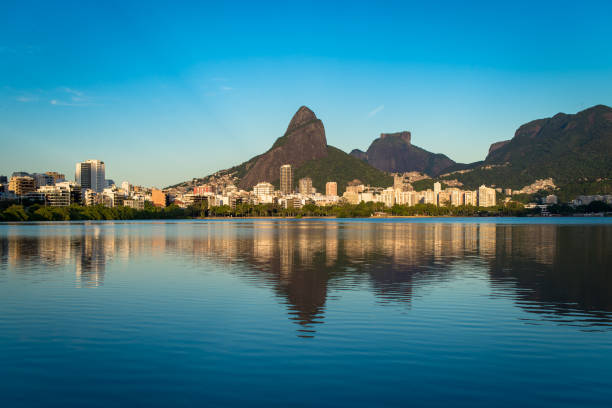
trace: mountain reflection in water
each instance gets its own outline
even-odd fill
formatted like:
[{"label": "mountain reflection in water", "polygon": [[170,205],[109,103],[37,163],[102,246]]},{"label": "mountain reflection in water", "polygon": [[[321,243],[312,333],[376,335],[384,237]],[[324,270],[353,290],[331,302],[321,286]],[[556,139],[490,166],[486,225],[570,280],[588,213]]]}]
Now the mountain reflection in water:
[{"label": "mountain reflection in water", "polygon": [[489,283],[492,297],[510,298],[520,307],[542,319],[576,325],[588,330],[609,328],[612,314],[612,227],[607,225],[506,224],[486,223],[411,223],[407,222],[369,223],[307,220],[301,221],[276,221],[252,221],[130,224],[124,223],[32,225],[6,229],[0,237],[0,270],[12,270],[26,278],[39,280],[58,269],[74,263],[76,284],[81,287],[96,287],[104,284],[106,265],[118,259],[177,257],[192,264],[194,268],[205,268],[208,263],[228,266],[227,271],[255,285],[271,288],[287,307],[290,319],[299,324],[298,335],[307,337],[315,335],[317,323],[324,323],[326,302],[332,291],[338,293],[355,288],[368,288],[382,303],[395,302],[409,306],[413,297],[423,293],[431,282],[452,281],[459,273],[471,274]]}]

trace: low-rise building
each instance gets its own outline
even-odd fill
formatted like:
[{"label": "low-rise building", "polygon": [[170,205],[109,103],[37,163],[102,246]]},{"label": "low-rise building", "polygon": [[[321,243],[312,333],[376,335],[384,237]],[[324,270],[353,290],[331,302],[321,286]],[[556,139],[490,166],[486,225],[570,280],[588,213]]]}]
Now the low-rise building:
[{"label": "low-rise building", "polygon": [[9,191],[13,191],[15,195],[19,196],[23,196],[30,192],[34,192],[37,188],[35,179],[29,176],[12,176],[9,182]]},{"label": "low-rise building", "polygon": [[133,208],[137,210],[144,210],[145,204],[144,205],[145,201],[144,199],[127,199],[123,201],[123,206]]},{"label": "low-rise building", "polygon": [[268,196],[272,196],[274,193],[274,187],[271,183],[267,182],[260,182],[253,187],[253,194],[257,197]]}]

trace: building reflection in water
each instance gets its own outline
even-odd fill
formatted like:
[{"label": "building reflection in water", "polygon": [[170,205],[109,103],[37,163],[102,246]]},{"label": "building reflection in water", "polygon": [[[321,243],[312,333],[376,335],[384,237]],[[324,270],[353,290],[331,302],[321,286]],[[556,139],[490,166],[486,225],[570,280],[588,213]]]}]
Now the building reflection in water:
[{"label": "building reflection in water", "polygon": [[[55,266],[74,264],[77,286],[96,287],[103,284],[106,264],[116,257],[127,260],[143,256],[179,256],[197,263],[227,264],[231,273],[238,274],[248,281],[270,287],[287,307],[290,318],[299,324],[299,335],[313,336],[317,325],[324,321],[326,304],[330,290],[348,290],[366,287],[382,302],[400,303],[409,307],[414,293],[433,282],[457,278],[466,265],[486,272],[482,278],[490,280],[493,296],[511,297],[518,306],[552,320],[565,316],[580,324],[609,326],[612,309],[612,276],[609,270],[612,260],[612,228],[605,226],[533,225],[513,225],[489,223],[379,223],[308,221],[211,222],[168,224],[123,225],[123,228],[102,227],[98,224],[75,226],[61,234],[20,235],[17,229],[0,236],[0,263],[25,274],[33,270],[51,272]],[[28,268],[41,263],[45,268]],[[246,266],[235,269],[232,265]]]}]

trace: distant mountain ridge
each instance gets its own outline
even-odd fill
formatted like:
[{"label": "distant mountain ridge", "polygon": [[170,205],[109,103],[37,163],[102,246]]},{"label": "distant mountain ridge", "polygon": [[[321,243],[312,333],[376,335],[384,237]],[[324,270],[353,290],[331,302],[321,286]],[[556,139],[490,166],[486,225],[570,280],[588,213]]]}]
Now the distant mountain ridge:
[{"label": "distant mountain ridge", "polygon": [[610,193],[612,174],[612,108],[604,105],[597,105],[574,114],[558,113],[552,117],[534,120],[519,127],[512,139],[492,144],[484,162],[469,172],[449,175],[445,178],[454,178],[471,187],[484,183],[513,188],[519,188],[539,179],[553,178],[556,185],[571,194]]},{"label": "distant mountain ridge", "polygon": [[443,154],[432,153],[417,146],[412,145],[411,140],[411,133],[407,131],[393,133],[382,133],[379,138],[375,139],[371,144],[366,152],[364,152],[358,149],[354,149],[350,154],[355,157],[366,162],[376,168],[382,171],[397,173],[416,171],[425,173],[431,176],[436,176],[443,173],[445,170],[455,164],[455,162]]},{"label": "distant mountain ridge", "polygon": [[[574,114],[560,113],[552,117],[534,120],[519,127],[512,139],[493,143],[484,161],[466,164],[456,163],[445,155],[432,153],[413,145],[410,132],[384,133],[373,141],[366,152],[356,149],[349,154],[328,145],[323,124],[309,108],[301,106],[291,120],[284,135],[278,138],[267,151],[229,169],[218,171],[215,175],[233,175],[241,189],[249,189],[263,180],[278,185],[280,165],[289,163],[294,167],[294,186],[300,177],[310,176],[313,180],[313,186],[323,193],[326,181],[338,181],[338,191],[342,192],[346,184],[353,179],[359,179],[365,184],[384,187],[392,184],[392,179],[388,172],[420,171],[441,180],[455,180],[467,188],[475,188],[481,184],[514,189],[519,189],[541,179],[552,178],[567,196],[581,194],[612,193],[612,108],[604,105],[597,105]],[[178,186],[187,186],[197,182],[206,182],[211,176],[183,183]]]}]

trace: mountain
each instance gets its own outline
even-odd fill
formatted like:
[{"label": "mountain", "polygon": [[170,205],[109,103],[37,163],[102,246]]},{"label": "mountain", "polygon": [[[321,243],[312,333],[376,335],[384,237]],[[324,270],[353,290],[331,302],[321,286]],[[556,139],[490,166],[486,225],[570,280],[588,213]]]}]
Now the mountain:
[{"label": "mountain", "polygon": [[488,154],[489,155],[494,151],[504,146],[510,142],[510,140],[503,140],[505,141],[496,142],[490,145],[489,149]]},{"label": "mountain", "polygon": [[351,156],[365,161],[372,166],[380,170],[388,172],[403,172],[418,171],[432,176],[436,176],[443,173],[446,169],[455,164],[455,162],[443,154],[435,154],[412,144],[411,141],[411,133],[407,131],[393,133],[382,133],[379,138],[373,141],[366,152],[356,149],[351,152]]},{"label": "mountain", "polygon": [[271,181],[279,178],[279,168],[284,164],[290,164],[297,168],[308,161],[320,159],[327,156],[327,142],[323,124],[309,108],[301,106],[293,117],[283,136],[279,138],[267,152],[257,157],[253,164],[247,167],[247,171],[241,179],[238,186],[244,189],[250,189],[260,181]]},{"label": "mountain", "polygon": [[612,176],[612,108],[602,105],[598,105],[574,114],[559,113],[550,118],[534,120],[519,127],[512,139],[492,144],[486,159],[482,165],[469,172],[447,176],[447,178],[455,178],[471,187],[484,183],[513,188],[518,188],[532,183],[537,179],[553,178],[555,184],[574,194],[588,193],[590,188],[597,192],[610,187],[610,180]]},{"label": "mountain", "polygon": [[278,185],[280,174],[280,166],[284,164],[291,164],[293,168],[293,176],[294,186],[297,186],[299,178],[306,177],[312,177],[313,185],[318,191],[325,192],[325,185],[327,181],[338,181],[338,193],[343,192],[348,182],[357,179],[366,184],[385,187],[393,184],[392,177],[332,146],[327,145],[325,130],[322,122],[307,106],[301,106],[293,116],[283,136],[279,137],[267,151],[241,164],[206,177],[177,185],[186,187],[196,183],[204,183],[215,177],[229,176],[233,178],[239,188],[249,190],[257,183],[265,181]]}]

